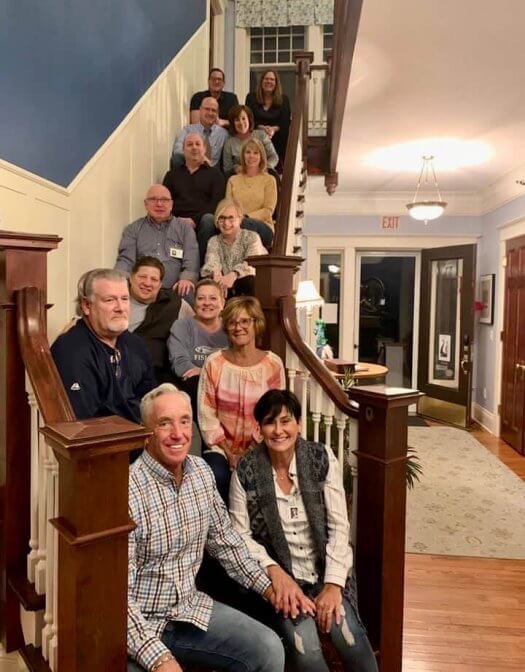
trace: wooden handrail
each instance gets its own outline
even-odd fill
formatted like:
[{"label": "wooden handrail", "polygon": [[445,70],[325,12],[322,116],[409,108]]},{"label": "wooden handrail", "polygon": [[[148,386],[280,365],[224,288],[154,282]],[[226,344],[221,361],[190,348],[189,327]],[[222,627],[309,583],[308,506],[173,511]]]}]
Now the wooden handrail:
[{"label": "wooden handrail", "polygon": [[292,203],[294,190],[295,170],[297,154],[302,143],[305,148],[307,145],[300,142],[304,137],[304,127],[306,111],[308,100],[308,82],[310,74],[310,64],[313,60],[313,52],[298,52],[296,56],[297,72],[298,81],[287,145],[281,187],[275,234],[271,255],[282,256],[286,254],[290,215],[295,207]]},{"label": "wooden handrail", "polygon": [[57,369],[51,356],[45,328],[45,305],[42,294],[36,287],[26,287],[15,292],[17,309],[17,325],[20,347],[26,370],[32,385],[40,412],[45,424],[60,422],[76,421],[74,412],[66,393]]},{"label": "wooden handrail", "polygon": [[328,171],[324,178],[327,191],[330,195],[334,193],[337,185],[337,166],[347,95],[350,79],[352,63],[363,0],[335,0],[334,7],[334,42],[331,62],[328,100],[327,139],[327,144],[329,148]]},{"label": "wooden handrail", "polygon": [[346,394],[321,361],[304,342],[299,331],[296,315],[295,299],[291,296],[282,296],[279,301],[281,325],[288,342],[301,361],[340,411],[351,417],[358,418],[358,409],[351,404]]}]

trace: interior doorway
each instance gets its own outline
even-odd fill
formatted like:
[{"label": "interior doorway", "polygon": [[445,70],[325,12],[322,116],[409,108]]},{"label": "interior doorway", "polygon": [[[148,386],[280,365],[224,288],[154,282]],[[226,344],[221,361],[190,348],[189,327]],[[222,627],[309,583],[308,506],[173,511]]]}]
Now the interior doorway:
[{"label": "interior doorway", "polygon": [[418,300],[419,253],[411,252],[400,252],[369,251],[356,253],[356,307],[354,355],[357,362],[382,364],[388,368],[386,384],[392,386],[410,388],[414,387],[416,378],[417,346],[417,315],[415,310]]}]

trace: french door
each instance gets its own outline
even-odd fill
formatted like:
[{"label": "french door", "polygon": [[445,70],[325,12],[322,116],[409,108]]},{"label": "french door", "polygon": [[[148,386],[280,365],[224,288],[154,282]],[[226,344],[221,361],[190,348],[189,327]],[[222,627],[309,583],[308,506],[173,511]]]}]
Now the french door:
[{"label": "french door", "polygon": [[501,438],[508,443],[521,454],[525,454],[524,420],[525,416],[525,236],[507,240],[506,254],[507,260],[505,272],[505,293],[504,316],[501,417]]},{"label": "french door", "polygon": [[418,389],[426,395],[418,402],[418,412],[428,417],[467,428],[471,422],[472,352],[474,320],[475,245],[456,246],[423,250],[421,260],[421,292],[419,342]]}]

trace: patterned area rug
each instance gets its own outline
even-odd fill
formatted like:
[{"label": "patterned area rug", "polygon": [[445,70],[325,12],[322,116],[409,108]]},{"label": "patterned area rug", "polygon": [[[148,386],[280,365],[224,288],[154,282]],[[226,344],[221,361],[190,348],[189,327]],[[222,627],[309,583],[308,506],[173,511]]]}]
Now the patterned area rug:
[{"label": "patterned area rug", "polygon": [[406,548],[407,552],[514,559],[525,559],[525,483],[467,432],[459,429],[444,427],[408,427],[408,443],[417,449],[424,474],[413,490],[408,490]]}]

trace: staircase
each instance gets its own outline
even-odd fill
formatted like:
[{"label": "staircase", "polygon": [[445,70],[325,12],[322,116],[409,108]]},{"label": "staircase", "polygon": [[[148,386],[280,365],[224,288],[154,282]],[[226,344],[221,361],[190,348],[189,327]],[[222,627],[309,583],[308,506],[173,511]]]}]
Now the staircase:
[{"label": "staircase", "polygon": [[[77,422],[50,355],[46,332],[47,253],[59,245],[60,238],[0,232],[0,646],[6,651],[20,650],[29,669],[57,672],[85,672],[126,669],[127,535],[133,525],[127,514],[128,452],[142,446],[148,433],[142,426],[114,417]],[[249,259],[256,268],[256,293],[264,309],[268,325],[263,346],[276,352],[285,361],[289,388],[295,391],[312,419],[309,438],[334,446],[343,470],[348,470],[352,484],[352,517],[360,611],[383,672],[401,672],[404,564],[405,482],[408,407],[416,395],[378,387],[355,387],[347,395],[301,337],[293,299],[297,272],[302,263],[302,226],[307,193],[308,156],[313,143],[308,132],[323,130],[324,120],[309,123],[309,110],[320,108],[309,96],[312,54],[304,52],[297,55],[298,84],[284,170],[274,245],[271,255]],[[335,0],[335,44],[328,86],[326,151],[317,170],[325,174],[328,193],[333,193],[337,182],[337,155],[361,0]]]}]

